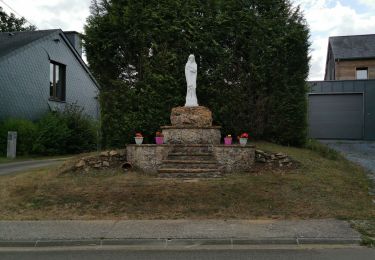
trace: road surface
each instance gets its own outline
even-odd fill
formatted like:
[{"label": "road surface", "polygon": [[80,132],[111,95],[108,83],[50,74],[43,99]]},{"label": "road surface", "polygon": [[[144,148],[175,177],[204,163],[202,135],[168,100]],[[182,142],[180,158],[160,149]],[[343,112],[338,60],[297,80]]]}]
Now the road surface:
[{"label": "road surface", "polygon": [[38,249],[39,250],[31,249],[12,249],[6,250],[0,248],[0,259],[5,260],[32,260],[30,259],[47,260],[73,259],[86,260],[120,259],[135,260],[147,259],[160,260],[177,259],[182,260],[186,259],[224,260],[233,259],[240,260],[244,259],[265,260],[291,260],[295,259],[322,260],[350,260],[354,259],[371,260],[375,260],[375,249],[363,248],[356,248],[330,249],[243,249],[239,250],[227,249],[220,250],[216,249],[198,250],[135,250],[119,248],[84,248],[86,249],[74,248]]},{"label": "road surface", "polygon": [[60,163],[61,163],[68,158],[60,158],[56,159],[51,159],[37,160],[33,160],[18,162],[6,163],[0,164],[0,176],[5,175],[31,170],[33,169],[42,168],[59,164]]}]

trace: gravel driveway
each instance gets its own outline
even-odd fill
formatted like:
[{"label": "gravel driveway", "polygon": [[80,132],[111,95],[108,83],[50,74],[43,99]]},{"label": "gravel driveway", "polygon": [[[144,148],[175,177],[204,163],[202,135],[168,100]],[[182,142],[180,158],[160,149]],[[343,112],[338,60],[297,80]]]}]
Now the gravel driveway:
[{"label": "gravel driveway", "polygon": [[375,186],[375,141],[348,141],[320,140],[320,142],[325,144],[334,149],[340,152],[348,159],[362,166],[369,171],[368,174],[369,178],[373,181]]}]

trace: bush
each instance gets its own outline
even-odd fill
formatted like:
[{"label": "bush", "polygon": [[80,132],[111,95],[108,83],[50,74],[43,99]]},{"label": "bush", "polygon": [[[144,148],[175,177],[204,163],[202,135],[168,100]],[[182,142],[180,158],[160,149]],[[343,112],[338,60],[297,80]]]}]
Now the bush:
[{"label": "bush", "polygon": [[66,108],[61,115],[70,131],[70,135],[66,141],[66,153],[78,153],[91,151],[95,149],[98,141],[97,138],[97,132],[98,128],[95,122],[83,113],[83,108],[80,107],[74,104],[70,105],[67,105]]},{"label": "bush", "polygon": [[39,132],[34,145],[33,151],[38,154],[48,155],[61,154],[70,154],[86,152],[94,150],[96,148],[97,140],[97,129],[93,120],[83,114],[83,109],[73,103],[72,105],[67,105],[65,110],[61,112],[51,112],[44,116],[38,123]]},{"label": "bush", "polygon": [[33,152],[37,154],[48,155],[63,154],[67,153],[66,145],[67,141],[71,134],[71,132],[66,123],[64,119],[60,113],[54,113],[50,112],[38,121],[38,135],[35,141],[33,148]]},{"label": "bush", "polygon": [[27,155],[31,153],[33,145],[37,131],[37,126],[32,121],[21,119],[7,119],[0,123],[0,155],[6,155],[7,145],[7,139],[8,131],[17,131],[17,155]]}]

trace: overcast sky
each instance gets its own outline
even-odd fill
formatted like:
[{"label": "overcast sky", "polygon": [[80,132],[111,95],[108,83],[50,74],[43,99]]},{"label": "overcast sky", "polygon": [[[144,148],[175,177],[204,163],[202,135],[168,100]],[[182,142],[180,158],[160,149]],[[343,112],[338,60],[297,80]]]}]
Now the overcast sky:
[{"label": "overcast sky", "polygon": [[[375,33],[375,0],[291,0],[296,5],[300,5],[308,22],[311,32],[311,59],[309,80],[323,80],[324,74],[327,44],[329,36],[345,35],[364,34]],[[49,29],[60,28],[63,30],[73,30],[83,32],[83,26],[89,13],[90,0],[0,0],[0,4],[6,12],[12,12],[5,4],[5,3],[12,7],[18,14],[23,16],[40,29]]]}]

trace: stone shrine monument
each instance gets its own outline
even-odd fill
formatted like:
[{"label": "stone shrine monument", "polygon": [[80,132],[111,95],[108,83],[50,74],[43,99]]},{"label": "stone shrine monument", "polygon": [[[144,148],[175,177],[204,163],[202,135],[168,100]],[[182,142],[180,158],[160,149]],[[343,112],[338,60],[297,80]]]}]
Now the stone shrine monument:
[{"label": "stone shrine monument", "polygon": [[187,91],[185,107],[193,107],[198,106],[198,103],[196,93],[196,89],[197,69],[197,65],[195,61],[195,57],[192,53],[189,57],[185,67],[185,75],[187,83]]},{"label": "stone shrine monument", "polygon": [[129,162],[137,169],[147,172],[157,172],[160,177],[220,177],[225,173],[246,171],[250,169],[254,162],[255,152],[254,146],[250,145],[245,146],[233,145],[221,145],[221,126],[212,126],[212,112],[207,108],[203,106],[199,106],[196,93],[197,67],[195,57],[192,53],[189,57],[185,67],[185,74],[187,85],[187,89],[186,102],[184,107],[176,107],[172,109],[170,118],[171,122],[171,126],[161,126],[165,144],[161,145],[149,144],[127,146],[127,157]]},{"label": "stone shrine monument", "polygon": [[212,126],[212,113],[208,108],[198,105],[196,93],[197,66],[194,55],[192,53],[189,57],[185,67],[185,74],[187,85],[187,89],[186,102],[184,107],[177,107],[172,109],[170,118],[172,126],[165,126],[161,127],[164,137],[166,143],[175,144],[220,144],[221,135],[219,126]]}]

